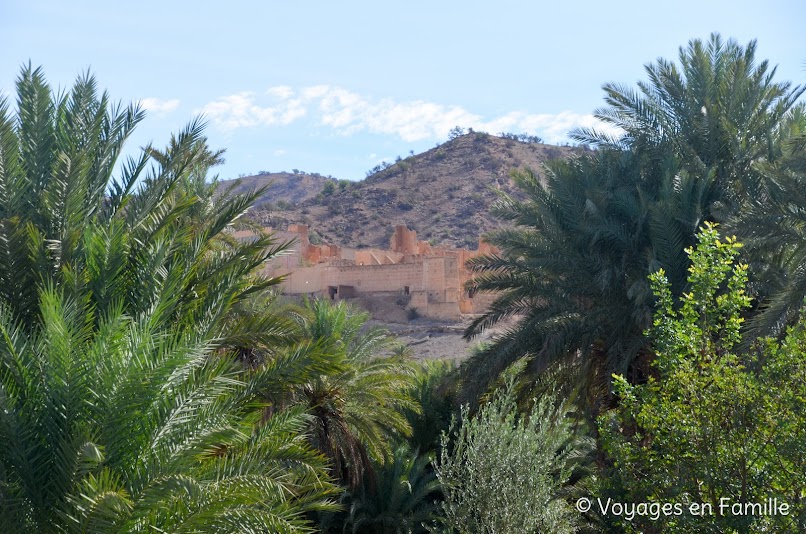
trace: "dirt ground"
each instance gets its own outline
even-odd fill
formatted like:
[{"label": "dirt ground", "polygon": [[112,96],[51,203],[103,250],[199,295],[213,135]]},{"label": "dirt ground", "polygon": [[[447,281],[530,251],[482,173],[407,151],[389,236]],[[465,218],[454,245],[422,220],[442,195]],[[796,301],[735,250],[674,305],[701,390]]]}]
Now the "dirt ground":
[{"label": "dirt ground", "polygon": [[409,347],[415,359],[444,359],[458,362],[467,358],[479,342],[488,340],[492,335],[502,330],[507,325],[501,325],[487,331],[470,341],[463,339],[463,334],[473,318],[467,315],[461,321],[443,321],[420,317],[411,320],[407,310],[396,305],[392,300],[363,297],[350,300],[355,304],[369,311],[372,317],[369,325],[383,327]]}]

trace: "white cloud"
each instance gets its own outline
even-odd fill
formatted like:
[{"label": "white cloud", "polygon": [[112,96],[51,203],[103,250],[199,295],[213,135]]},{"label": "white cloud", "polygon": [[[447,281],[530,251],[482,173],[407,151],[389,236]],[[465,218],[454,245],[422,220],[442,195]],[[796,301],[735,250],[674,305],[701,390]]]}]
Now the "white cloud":
[{"label": "white cloud", "polygon": [[262,107],[255,102],[255,94],[251,92],[243,92],[223,97],[207,104],[194,112],[201,113],[224,130],[232,130],[243,127],[252,127],[262,125],[274,126],[279,125],[288,125],[307,113],[300,100],[292,99],[293,91],[286,87],[270,88],[267,92],[279,102],[275,105]]},{"label": "white cloud", "polygon": [[277,149],[273,151],[273,155],[276,157],[279,157],[284,155],[288,152],[284,149]]},{"label": "white cloud", "polygon": [[146,98],[140,101],[141,106],[146,110],[160,115],[165,115],[175,110],[180,105],[180,100],[176,99],[162,99],[150,97],[151,98]]},{"label": "white cloud", "polygon": [[567,140],[567,134],[572,128],[596,126],[607,131],[613,129],[606,127],[591,115],[565,111],[554,114],[533,114],[517,111],[486,119],[459,106],[434,103],[421,100],[400,102],[388,98],[373,99],[337,86],[319,85],[296,90],[287,86],[270,87],[265,94],[274,101],[266,105],[259,104],[254,93],[245,92],[223,97],[209,103],[199,110],[225,131],[243,127],[288,125],[308,114],[318,125],[328,127],[342,135],[352,135],[362,131],[385,135],[393,135],[410,142],[432,139],[444,139],[453,127],[458,126],[496,134],[500,132],[527,133],[543,137],[547,142],[555,143]]}]

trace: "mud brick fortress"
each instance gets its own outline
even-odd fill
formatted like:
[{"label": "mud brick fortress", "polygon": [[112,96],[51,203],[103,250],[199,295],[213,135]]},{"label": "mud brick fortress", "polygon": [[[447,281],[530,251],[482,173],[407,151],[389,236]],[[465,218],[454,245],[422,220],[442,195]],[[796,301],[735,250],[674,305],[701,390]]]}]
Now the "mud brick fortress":
[{"label": "mud brick fortress", "polygon": [[[476,314],[484,312],[493,299],[491,294],[470,294],[464,287],[471,276],[465,267],[465,261],[475,256],[498,252],[480,238],[478,250],[433,247],[427,242],[417,240],[416,232],[403,225],[395,226],[388,250],[343,248],[335,245],[314,245],[310,243],[307,225],[289,225],[288,231],[274,231],[275,235],[282,241],[294,240],[293,253],[275,259],[268,267],[269,274],[287,276],[281,286],[283,294],[321,296],[335,300],[366,297],[386,299],[408,308],[415,308],[420,315],[440,319],[458,319],[464,314]],[[248,235],[236,235],[238,239]]]}]

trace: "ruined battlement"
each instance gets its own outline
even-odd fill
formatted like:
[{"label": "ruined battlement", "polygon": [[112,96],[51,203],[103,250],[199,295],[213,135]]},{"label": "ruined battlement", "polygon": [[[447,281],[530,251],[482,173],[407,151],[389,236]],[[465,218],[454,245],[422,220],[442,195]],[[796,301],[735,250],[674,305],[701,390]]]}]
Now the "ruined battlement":
[{"label": "ruined battlement", "polygon": [[274,233],[282,240],[295,242],[292,253],[273,260],[267,268],[272,276],[286,276],[280,287],[284,294],[297,295],[326,296],[334,300],[347,299],[363,295],[401,295],[422,315],[442,319],[458,319],[463,314],[483,313],[491,301],[490,295],[472,295],[464,290],[465,284],[471,277],[465,266],[467,260],[478,255],[496,253],[495,248],[479,239],[479,250],[432,247],[429,243],[417,240],[417,233],[403,225],[395,225],[388,250],[372,249],[353,249],[329,244],[315,245],[310,244],[307,225],[295,224],[289,226],[287,231]]}]

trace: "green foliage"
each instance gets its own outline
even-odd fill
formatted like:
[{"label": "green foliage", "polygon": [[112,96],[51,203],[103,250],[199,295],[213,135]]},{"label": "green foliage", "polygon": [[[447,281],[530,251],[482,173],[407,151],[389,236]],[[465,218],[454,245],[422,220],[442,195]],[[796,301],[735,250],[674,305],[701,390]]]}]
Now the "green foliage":
[{"label": "green foliage", "polygon": [[371,460],[383,465],[392,455],[391,438],[409,436],[412,430],[402,410],[420,411],[420,408],[409,393],[414,384],[415,368],[407,358],[390,356],[393,340],[384,329],[364,327],[369,315],[352,308],[342,301],[333,304],[326,299],[306,301],[307,315],[302,317],[304,340],[295,350],[318,354],[329,363],[329,367],[292,391],[291,400],[306,407],[310,415],[308,431],[312,445],[331,461],[333,478],[355,488],[359,487],[365,473],[371,471]]},{"label": "green foliage", "polygon": [[[545,183],[528,170],[514,176],[526,199],[503,196],[496,213],[517,227],[492,233],[487,239],[502,251],[499,255],[476,258],[469,265],[477,275],[469,290],[496,291],[499,296],[485,315],[473,322],[466,334],[469,338],[511,316],[521,317],[518,325],[495,337],[490,349],[463,369],[469,400],[485,389],[487,380],[524,355],[532,359],[527,371],[536,374],[560,365],[573,370],[571,381],[580,382],[591,414],[600,413],[611,404],[611,376],[615,371],[633,384],[646,379],[651,357],[642,332],[651,325],[653,298],[646,276],[662,268],[667,274],[673,295],[679,295],[685,286],[687,260],[683,250],[693,245],[698,227],[705,221],[727,221],[751,198],[767,199],[768,192],[757,166],[779,156],[783,126],[803,88],[773,81],[775,70],[755,58],[755,41],[744,47],[714,35],[706,42],[694,40],[680,50],[679,64],[662,59],[646,67],[648,78],[634,89],[615,84],[605,85],[607,107],[597,110],[597,117],[623,133],[615,136],[596,130],[578,130],[573,134],[577,140],[600,147],[595,153],[585,153],[570,161],[552,161],[547,165]],[[786,303],[805,293],[803,282]]]},{"label": "green foliage", "polygon": [[511,387],[507,387],[471,418],[467,407],[463,407],[460,426],[448,440],[448,435],[443,436],[442,453],[435,470],[445,493],[443,526],[445,532],[480,533],[509,532],[527,533],[574,532],[578,529],[579,515],[563,498],[563,488],[569,481],[571,474],[571,462],[577,451],[572,441],[572,436],[563,418],[563,408],[554,406],[554,398],[550,395],[536,401],[530,415],[519,415]]},{"label": "green foliage", "polygon": [[612,82],[604,85],[607,107],[596,111],[597,118],[623,131],[623,135],[617,139],[597,131],[582,129],[573,134],[577,140],[598,146],[620,146],[638,150],[650,158],[657,160],[673,155],[690,174],[704,178],[710,175],[714,187],[720,191],[720,203],[708,207],[718,219],[740,208],[746,196],[758,194],[759,179],[753,168],[753,162],[775,158],[776,139],[781,123],[805,89],[786,82],[774,82],[775,68],[755,57],[756,41],[750,41],[744,48],[732,39],[725,41],[715,33],[705,42],[696,38],[679,50],[679,64],[662,59],[646,66],[648,82],[639,82],[637,91]]},{"label": "green foliage", "polygon": [[277,210],[282,211],[287,211],[293,208],[293,204],[283,199],[278,199],[274,204],[274,206]]},{"label": "green foliage", "polygon": [[442,360],[424,360],[415,376],[415,384],[410,393],[422,410],[404,410],[413,432],[408,439],[410,449],[428,453],[437,452],[441,441],[441,435],[450,429],[454,403],[453,364]]},{"label": "green foliage", "polygon": [[368,534],[419,534],[427,532],[425,524],[433,522],[439,509],[440,486],[435,474],[430,467],[431,457],[413,452],[407,447],[403,446],[395,450],[393,457],[386,463],[375,468],[372,481],[364,484],[360,490],[352,495],[352,502],[345,526],[345,532]]},{"label": "green foliage", "polygon": [[322,196],[327,197],[331,195],[335,192],[337,187],[335,182],[329,180],[324,183],[321,193]]},{"label": "green foliage", "polygon": [[459,137],[460,137],[466,133],[465,129],[459,126],[456,126],[450,130],[448,137],[449,140],[453,140]]},{"label": "green foliage", "polygon": [[[659,302],[650,334],[657,353],[655,365],[658,374],[642,385],[631,385],[622,377],[617,377],[616,388],[621,401],[619,409],[599,421],[604,447],[613,464],[609,488],[623,501],[673,503],[709,503],[714,513],[700,517],[685,513],[656,519],[639,518],[621,526],[638,531],[689,532],[741,532],[802,531],[806,525],[801,501],[806,489],[806,421],[804,414],[806,391],[806,330],[802,324],[790,331],[781,343],[764,339],[750,352],[738,352],[743,311],[751,305],[746,291],[747,266],[734,263],[740,245],[731,239],[720,241],[715,227],[707,225],[699,235],[699,245],[690,252],[689,289],[676,306],[663,271],[651,275],[652,285]],[[720,503],[764,503],[770,497],[790,505],[789,515],[768,516],[721,513]]]},{"label": "green foliage", "polygon": [[731,220],[731,228],[746,244],[753,267],[755,291],[765,297],[763,311],[752,319],[750,326],[755,334],[779,334],[798,317],[802,302],[806,296],[806,239],[804,232],[806,225],[806,121],[806,105],[802,104],[793,109],[781,130],[780,155],[769,161],[760,162],[753,168],[764,177],[766,194],[750,199],[742,211]]},{"label": "green foliage", "polygon": [[[81,76],[71,91],[63,95],[53,95],[40,70],[24,69],[16,85],[19,96],[17,115],[11,115],[5,102],[0,103],[0,294],[20,321],[31,327],[38,319],[39,292],[53,285],[78,294],[87,289],[100,317],[120,307],[133,318],[154,310],[158,303],[154,296],[163,294],[158,319],[172,328],[204,326],[225,345],[228,337],[221,329],[226,311],[236,302],[279,282],[258,274],[258,267],[287,247],[258,230],[258,238],[247,243],[237,243],[228,236],[262,191],[241,195],[220,195],[215,184],[205,183],[206,169],[220,160],[220,154],[209,151],[202,135],[203,125],[196,120],[170,142],[163,152],[147,146],[140,158],[125,161],[118,181],[110,176],[124,143],[144,114],[136,106],[112,107],[106,94],[98,96],[93,77]],[[232,334],[256,336],[273,325],[256,322],[228,326]]]},{"label": "green foliage", "polygon": [[525,143],[539,144],[543,144],[543,139],[538,136],[532,135],[525,133],[518,134],[502,132],[497,135],[504,139],[513,140]]},{"label": "green foliage", "polygon": [[118,311],[100,318],[86,301],[75,301],[53,290],[41,293],[40,324],[28,331],[16,321],[7,305],[0,310],[0,463],[0,517],[5,532],[170,532],[202,530],[209,532],[306,532],[304,513],[329,507],[325,498],[333,490],[326,480],[325,461],[308,447],[303,432],[306,418],[300,409],[279,414],[257,427],[255,390],[295,373],[301,364],[290,359],[276,360],[262,373],[245,377],[231,360],[212,356],[209,337],[197,332],[165,336],[152,313],[135,320]]},{"label": "green foliage", "polygon": [[[135,106],[111,106],[107,94],[98,95],[94,78],[83,75],[69,91],[54,96],[39,69],[24,68],[17,83],[18,109],[12,113],[5,101],[0,102],[0,418],[0,525],[7,532],[183,532],[302,532],[309,529],[306,513],[331,508],[324,459],[308,447],[302,434],[306,419],[301,409],[283,411],[261,422],[261,392],[304,382],[312,370],[328,366],[314,354],[279,355],[272,350],[295,342],[293,323],[288,318],[248,310],[247,301],[278,282],[257,272],[264,262],[285,248],[264,233],[248,243],[235,242],[230,235],[261,191],[242,196],[223,194],[205,180],[208,168],[221,160],[221,153],[207,149],[200,122],[193,122],[162,151],[147,147],[139,158],[125,161],[118,181],[111,177],[124,143],[144,114]],[[273,356],[258,370],[248,373],[236,358],[245,347],[264,349]]]},{"label": "green foliage", "polygon": [[[684,271],[685,261],[682,244],[696,217],[673,209],[684,202],[671,182],[649,195],[635,186],[642,181],[640,160],[626,152],[604,150],[569,161],[550,162],[545,182],[528,170],[512,175],[526,197],[523,201],[503,194],[493,210],[501,218],[513,223],[513,227],[492,232],[486,239],[501,250],[500,254],[473,258],[467,265],[475,273],[468,290],[495,292],[497,297],[486,313],[472,322],[465,335],[469,338],[510,317],[519,317],[517,325],[492,338],[494,342],[463,366],[466,400],[476,399],[487,387],[489,382],[513,362],[525,356],[531,360],[528,370],[542,372],[557,365],[566,365],[591,399],[581,398],[595,414],[609,389],[609,378],[613,371],[638,376],[644,371],[634,363],[647,351],[643,332],[651,323],[652,295],[645,277],[652,267],[662,266],[673,272]],[[671,172],[664,177],[670,182],[675,178]]]}]

